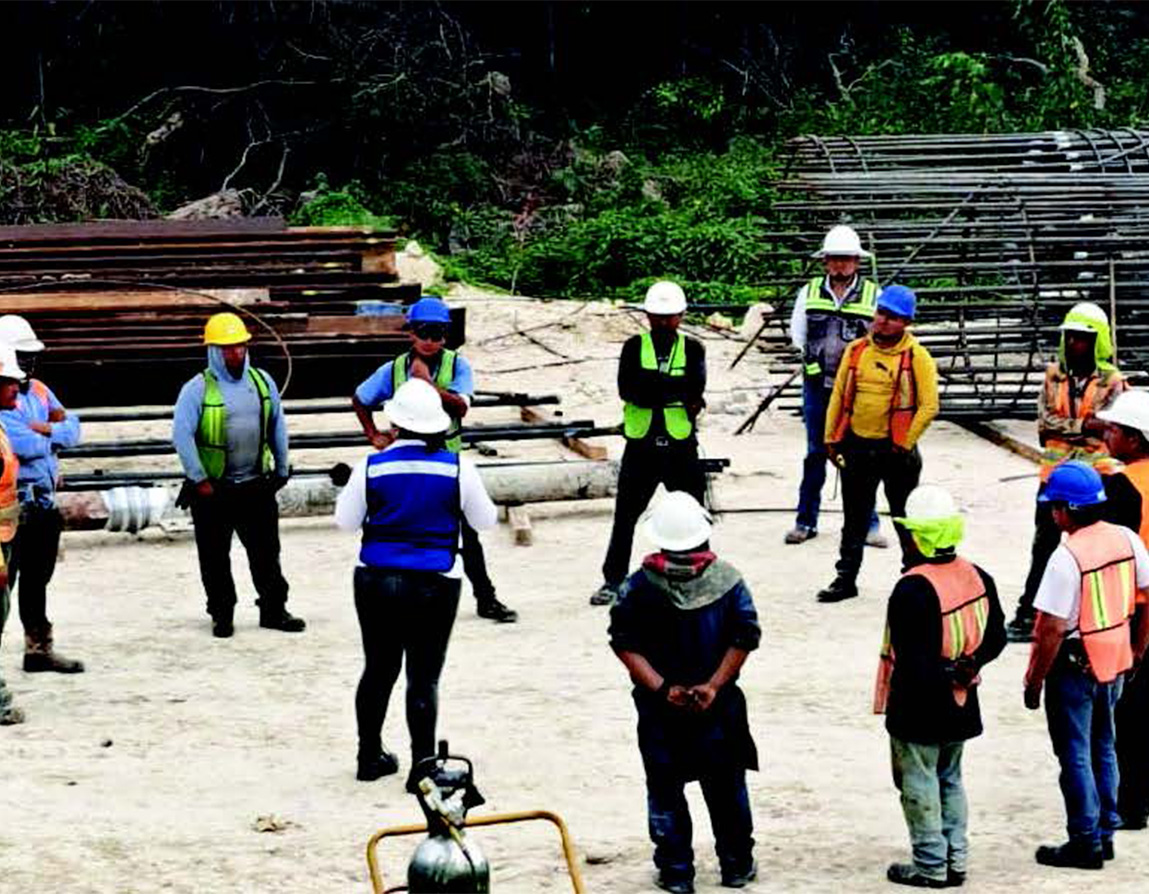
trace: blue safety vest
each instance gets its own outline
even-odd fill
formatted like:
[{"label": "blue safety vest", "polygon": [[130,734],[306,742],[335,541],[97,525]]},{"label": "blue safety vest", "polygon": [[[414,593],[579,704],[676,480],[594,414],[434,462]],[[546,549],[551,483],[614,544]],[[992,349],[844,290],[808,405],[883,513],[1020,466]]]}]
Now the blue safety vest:
[{"label": "blue safety vest", "polygon": [[404,445],[370,455],[366,469],[366,491],[367,513],[363,527],[360,560],[366,566],[386,569],[445,572],[453,567],[460,537],[460,516],[459,455],[446,450],[428,452],[422,445]]}]

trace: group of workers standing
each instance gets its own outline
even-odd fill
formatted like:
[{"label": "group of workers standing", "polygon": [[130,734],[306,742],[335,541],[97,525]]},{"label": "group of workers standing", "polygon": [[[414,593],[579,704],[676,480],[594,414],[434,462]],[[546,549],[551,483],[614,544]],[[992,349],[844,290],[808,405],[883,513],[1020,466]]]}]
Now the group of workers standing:
[{"label": "group of workers standing", "polygon": [[[1149,392],[1130,391],[1115,366],[1107,316],[1093,304],[1076,305],[1061,325],[1059,357],[1048,369],[1038,408],[1043,461],[1030,573],[1014,619],[1007,625],[992,576],[956,553],[965,529],[954,497],[936,485],[922,484],[921,438],[939,411],[937,371],[930,353],[910,332],[917,296],[903,285],[879,286],[859,269],[869,254],[849,226],[829,231],[819,256],[826,273],[801,287],[789,321],[793,342],[802,352],[806,450],[795,525],[783,541],[796,547],[816,536],[828,460],[841,474],[844,515],[835,578],[815,596],[821,604],[854,599],[865,547],[886,548],[875,507],[879,484],[885,491],[901,553],[902,575],[889,595],[873,707],[886,716],[893,774],[912,843],[912,861],[888,867],[891,883],[930,888],[961,886],[967,872],[967,809],[961,769],[964,742],[980,734],[979,673],[1012,640],[1033,640],[1024,689],[1025,707],[1045,707],[1067,813],[1068,842],[1037,849],[1043,865],[1096,869],[1113,857],[1116,828],[1144,828],[1149,811],[1149,761],[1145,749],[1149,682],[1136,673],[1149,641]],[[658,886],[671,892],[693,892],[692,824],[683,786],[699,780],[711,818],[723,886],[744,887],[757,876],[746,773],[758,764],[738,672],[762,637],[753,599],[741,574],[714,553],[696,430],[707,380],[704,346],[680,331],[688,300],[677,284],[659,281],[645,295],[648,330],[623,344],[618,373],[625,440],[613,524],[594,605],[610,605],[609,643],[633,681]],[[479,616],[506,624],[518,616],[496,597],[477,532],[494,524],[496,512],[474,464],[461,454],[461,425],[474,391],[471,366],[445,345],[451,315],[440,299],[422,298],[406,314],[411,350],[382,366],[356,389],[351,403],[372,451],[355,466],[335,508],[338,527],[362,532],[353,590],[366,663],[354,698],[358,729],[357,779],[369,782],[399,771],[401,761],[380,739],[390,696],[404,665],[411,764],[406,786],[415,789],[419,764],[434,753],[438,687],[465,573],[472,583]],[[287,610],[288,584],[281,570],[276,494],[289,480],[287,428],[276,382],[247,357],[248,332],[239,316],[221,312],[205,325],[206,368],[184,384],[174,407],[173,441],[187,480],[180,498],[191,510],[207,610],[216,638],[234,635],[236,592],[229,559],[234,533],[247,551],[262,627],[299,634],[307,625]],[[0,317],[0,609],[0,631],[17,574],[28,671],[79,672],[82,665],[55,652],[45,602],[59,541],[56,451],[79,442],[79,422],[31,372],[42,345],[23,318]],[[658,548],[631,571],[634,530],[645,512],[647,532]],[[0,678],[0,724],[24,720]],[[372,413],[381,407],[390,425],[379,429]]]}]

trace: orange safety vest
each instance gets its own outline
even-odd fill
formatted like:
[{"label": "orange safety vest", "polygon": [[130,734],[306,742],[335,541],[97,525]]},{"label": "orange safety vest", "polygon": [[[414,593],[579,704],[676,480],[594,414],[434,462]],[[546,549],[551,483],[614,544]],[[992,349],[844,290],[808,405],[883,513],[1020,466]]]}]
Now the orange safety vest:
[{"label": "orange safety vest", "polygon": [[1124,465],[1122,472],[1130,481],[1141,496],[1141,519],[1138,534],[1143,543],[1149,546],[1149,459],[1143,459]]},{"label": "orange safety vest", "polygon": [[[949,662],[974,653],[983,641],[989,614],[989,600],[983,580],[974,565],[963,558],[958,557],[949,562],[940,564],[924,563],[908,570],[903,576],[920,575],[928,580],[938,598],[942,630],[941,659]],[[895,659],[887,622],[880,656],[874,695],[873,711],[877,714],[886,712]],[[953,688],[954,702],[963,707],[968,697],[968,688],[955,682]]]},{"label": "orange safety vest", "polygon": [[43,406],[46,410],[50,410],[50,405],[49,392],[47,386],[41,381],[37,379],[32,379],[29,384],[29,393],[35,397]]},{"label": "orange safety vest", "polygon": [[1134,613],[1136,597],[1136,566],[1132,547],[1119,526],[1104,522],[1099,522],[1069,534],[1065,543],[1080,569],[1082,581],[1079,624],[1078,628],[1092,675],[1099,683],[1110,683],[1133,665],[1130,622]]},{"label": "orange safety vest", "polygon": [[6,433],[0,425],[0,457],[3,461],[3,469],[0,473],[0,542],[7,543],[13,539],[16,532],[20,511],[17,490],[17,481],[19,465],[18,459],[12,448]]},{"label": "orange safety vest", "polygon": [[[1120,468],[1120,464],[1109,457],[1103,439],[1083,436],[1078,440],[1071,442],[1055,437],[1044,440],[1040,477],[1043,482],[1047,480],[1054,467],[1069,458],[1078,458],[1094,466],[1099,474],[1110,474]],[[1098,393],[1102,388],[1100,376],[1094,375],[1088,380],[1085,390],[1076,406],[1072,406],[1069,376],[1060,377],[1060,367],[1052,363],[1047,374],[1045,384],[1045,402],[1057,415],[1067,419],[1084,420],[1096,412]],[[1116,391],[1124,390],[1123,382],[1114,385]]]},{"label": "orange safety vest", "polygon": [[[909,348],[901,352],[891,400],[889,427],[891,439],[895,445],[908,449],[908,436],[917,408],[917,385],[912,363],[913,359],[913,349]],[[847,371],[839,414],[830,439],[831,444],[842,442],[849,430],[856,396],[858,371],[862,355],[870,346],[869,339],[860,339],[851,345],[846,359]]]}]

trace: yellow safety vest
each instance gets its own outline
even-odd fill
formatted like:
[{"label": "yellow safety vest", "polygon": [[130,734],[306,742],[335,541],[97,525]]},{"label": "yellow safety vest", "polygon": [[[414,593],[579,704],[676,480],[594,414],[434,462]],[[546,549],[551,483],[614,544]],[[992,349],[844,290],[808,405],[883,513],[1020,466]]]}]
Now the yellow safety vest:
[{"label": "yellow safety vest", "polygon": [[[435,383],[440,389],[449,390],[455,378],[455,368],[456,352],[449,349],[443,349],[438,370],[435,377]],[[396,358],[392,364],[392,394],[396,393],[401,385],[409,379],[408,368],[409,352]],[[461,421],[452,417],[446,434],[447,438],[444,445],[447,450],[456,453],[461,451],[463,444],[461,436]]]},{"label": "yellow safety vest", "polygon": [[[203,370],[204,392],[199,425],[196,441],[201,463],[209,479],[221,479],[226,469],[227,451],[226,405],[216,377],[210,370]],[[262,475],[270,473],[274,467],[274,458],[268,439],[271,410],[270,388],[263,373],[249,366],[248,374],[256,388],[261,401],[260,451]]]},{"label": "yellow safety vest", "polygon": [[[643,369],[651,371],[655,370],[673,377],[682,377],[686,376],[685,335],[679,333],[667,359],[659,363],[650,333],[644,333],[641,337],[640,364]],[[624,434],[627,439],[636,440],[644,438],[649,432],[653,416],[653,409],[626,402],[624,406]],[[682,402],[678,401],[662,407],[667,435],[676,440],[684,440],[690,437],[693,431],[693,424]]]}]

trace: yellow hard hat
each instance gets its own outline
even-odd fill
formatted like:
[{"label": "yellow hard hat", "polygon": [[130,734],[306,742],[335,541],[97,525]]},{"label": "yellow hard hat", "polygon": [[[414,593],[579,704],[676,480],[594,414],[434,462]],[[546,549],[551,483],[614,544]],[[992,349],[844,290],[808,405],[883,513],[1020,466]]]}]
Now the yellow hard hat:
[{"label": "yellow hard hat", "polygon": [[207,322],[204,331],[204,344],[224,346],[245,343],[251,339],[251,335],[238,315],[228,312],[214,314]]}]

